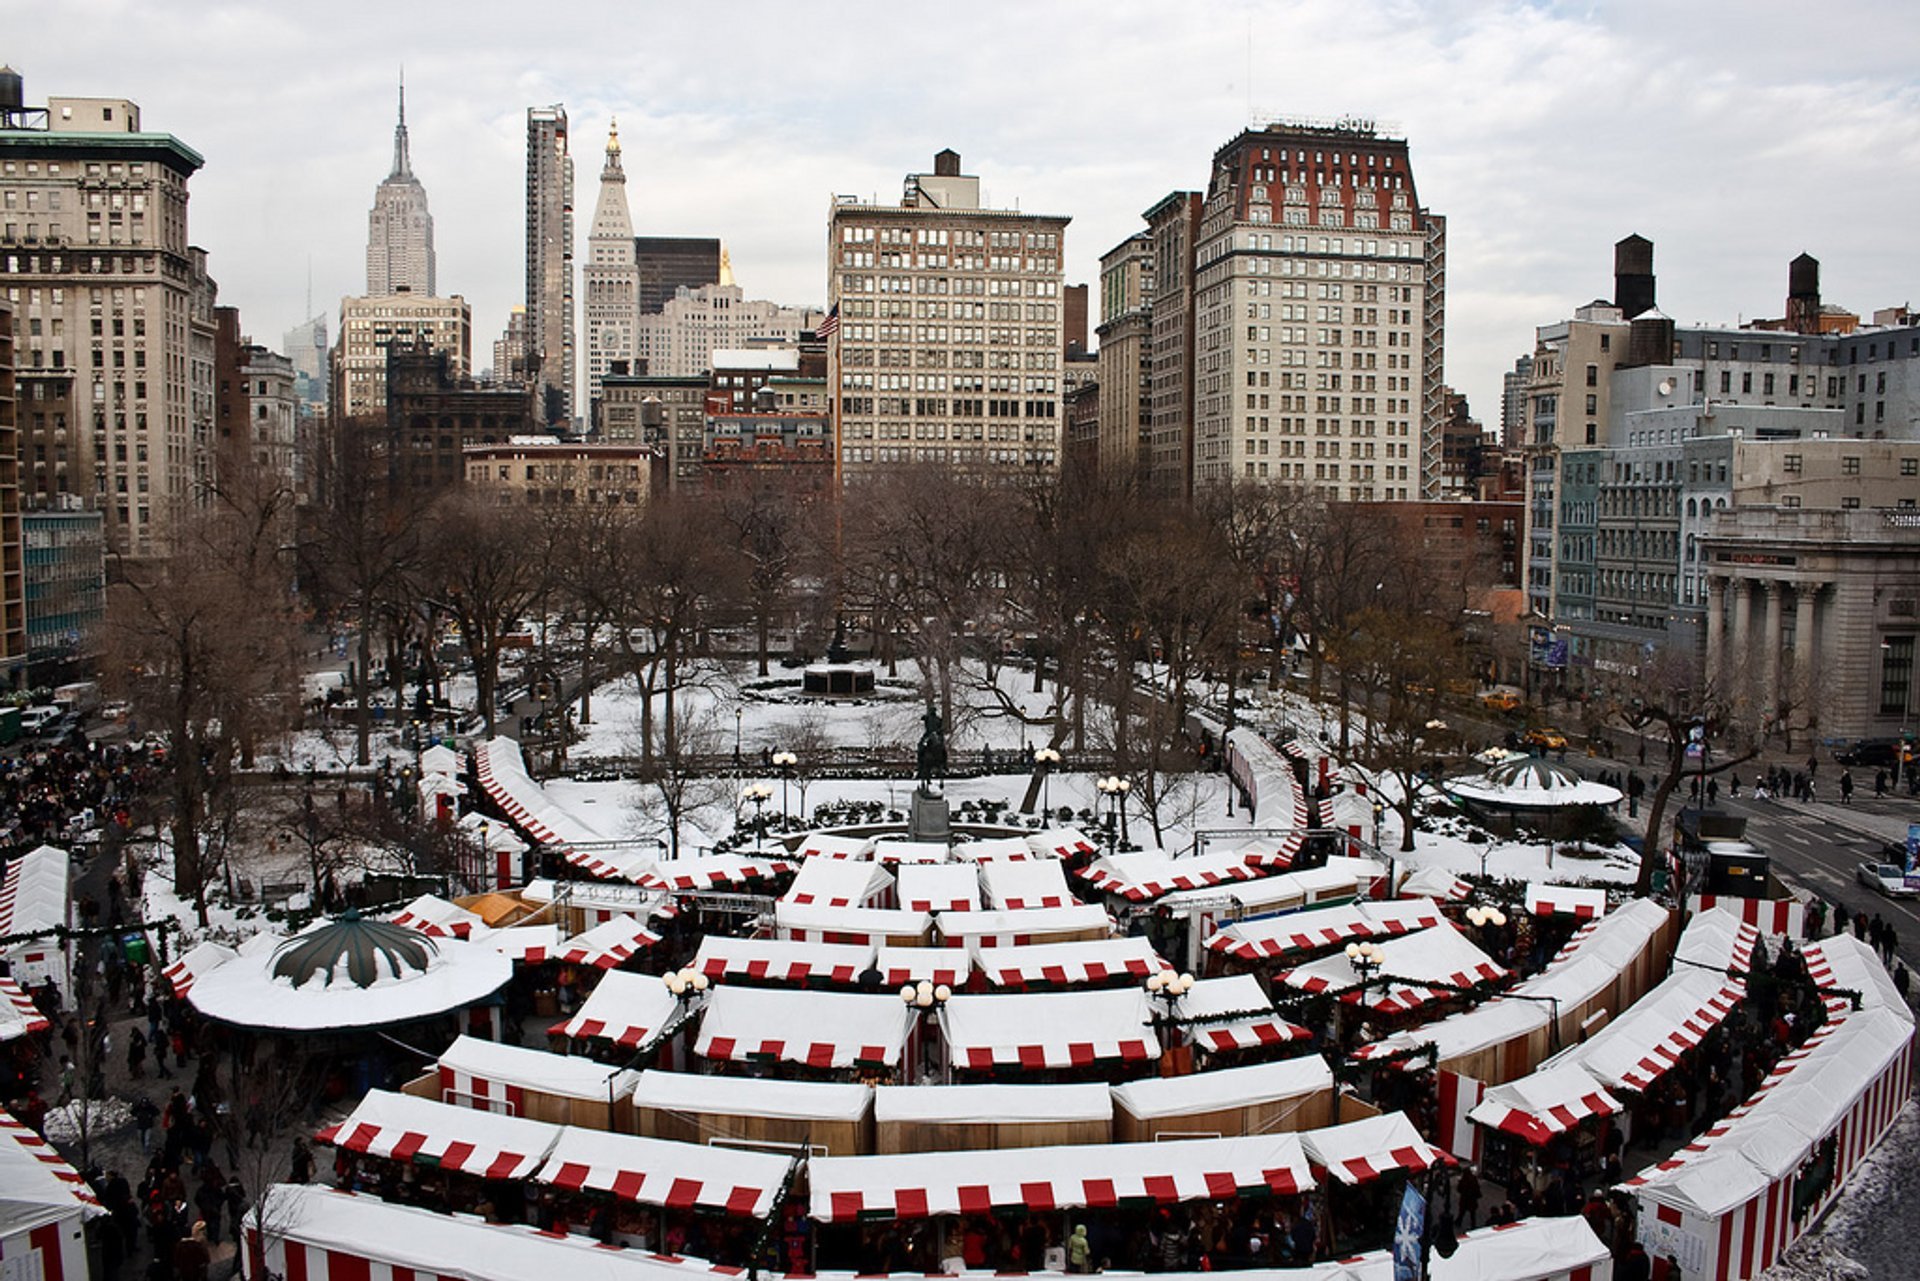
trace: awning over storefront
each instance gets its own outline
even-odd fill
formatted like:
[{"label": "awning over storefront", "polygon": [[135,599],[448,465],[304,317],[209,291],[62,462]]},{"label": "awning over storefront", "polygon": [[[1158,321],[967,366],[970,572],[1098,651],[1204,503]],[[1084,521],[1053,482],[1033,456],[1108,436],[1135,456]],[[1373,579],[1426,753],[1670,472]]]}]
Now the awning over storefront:
[{"label": "awning over storefront", "polygon": [[1546,1067],[1511,1082],[1488,1087],[1481,1102],[1470,1111],[1469,1118],[1478,1124],[1511,1134],[1539,1147],[1588,1118],[1614,1115],[1622,1110],[1620,1103],[1598,1081],[1576,1064]]},{"label": "awning over storefront", "polygon": [[817,1068],[897,1065],[916,1013],[905,1006],[897,993],[866,994],[721,986],[710,992],[694,1053],[709,1060],[746,1062],[758,1058],[798,1063]]},{"label": "awning over storefront", "polygon": [[896,894],[899,904],[908,910],[929,912],[978,911],[982,905],[979,874],[974,864],[963,862],[942,864],[911,864],[898,866]]},{"label": "awning over storefront", "polygon": [[1097,940],[972,948],[974,967],[985,975],[991,984],[1000,987],[1099,985],[1143,980],[1154,973],[1173,969],[1142,935]]},{"label": "awning over storefront", "polygon": [[1450,1161],[1447,1155],[1422,1139],[1404,1113],[1395,1112],[1302,1133],[1300,1137],[1307,1156],[1314,1166],[1326,1169],[1339,1182],[1355,1186],[1397,1171],[1419,1172]]},{"label": "awning over storefront", "polygon": [[532,1182],[566,1189],[605,1192],[626,1201],[672,1208],[698,1208],[764,1220],[792,1168],[792,1157],[712,1145],[688,1143],[575,1127],[563,1128]]},{"label": "awning over storefront", "polygon": [[660,976],[614,971],[605,974],[577,1012],[570,1018],[554,1025],[549,1033],[577,1040],[601,1039],[635,1050],[651,1044],[676,1020],[682,1002],[671,993]]},{"label": "awning over storefront", "polygon": [[712,935],[704,936],[692,963],[695,969],[715,980],[738,977],[794,984],[816,981],[845,985],[856,983],[862,974],[873,968],[875,949],[872,945],[828,944],[769,939],[748,939]]},{"label": "awning over storefront", "polygon": [[602,969],[613,969],[660,941],[659,937],[634,917],[621,914],[561,943],[559,959],[574,964],[583,964]]},{"label": "awning over storefront", "polygon": [[1537,915],[1566,915],[1585,920],[1597,919],[1606,913],[1607,905],[1606,891],[1602,888],[1567,886],[1535,882],[1527,885],[1524,896],[1524,907],[1527,912]]},{"label": "awning over storefront", "polygon": [[1287,1021],[1275,1011],[1258,979],[1249,973],[1198,981],[1175,1002],[1175,1015],[1192,1044],[1214,1052],[1262,1047],[1312,1039],[1310,1031]]},{"label": "awning over storefront", "polygon": [[1006,1067],[1033,1069],[1076,1067],[1109,1060],[1144,1061],[1160,1053],[1149,998],[1143,987],[1034,994],[955,995],[939,1012],[948,1051],[955,1065],[978,1070]]},{"label": "awning over storefront", "polygon": [[794,861],[775,857],[758,857],[730,854],[716,854],[706,856],[659,862],[639,878],[639,883],[650,888],[680,891],[733,889],[763,886],[765,882],[794,870],[797,865]]},{"label": "awning over storefront", "polygon": [[363,1098],[345,1120],[318,1133],[317,1140],[356,1153],[404,1162],[418,1162],[445,1170],[491,1179],[522,1180],[533,1174],[560,1136],[561,1126],[377,1089]]},{"label": "awning over storefront", "polygon": [[984,887],[986,904],[993,909],[1003,911],[1025,911],[1066,907],[1077,902],[1070,891],[1060,860],[1042,858],[1026,860],[994,860],[980,865],[980,878]]},{"label": "awning over storefront", "polygon": [[1110,855],[1097,860],[1080,874],[1095,888],[1135,903],[1150,902],[1176,891],[1199,889],[1227,883],[1257,879],[1266,874],[1231,851],[1177,859],[1161,850]]}]

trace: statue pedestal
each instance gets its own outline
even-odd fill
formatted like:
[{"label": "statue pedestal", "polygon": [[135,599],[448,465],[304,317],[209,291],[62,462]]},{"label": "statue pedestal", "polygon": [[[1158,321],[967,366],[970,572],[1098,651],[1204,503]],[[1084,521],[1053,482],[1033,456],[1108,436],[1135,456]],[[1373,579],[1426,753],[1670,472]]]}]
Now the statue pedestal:
[{"label": "statue pedestal", "polygon": [[949,804],[944,795],[923,784],[912,793],[908,823],[908,836],[911,841],[948,843],[951,835]]}]

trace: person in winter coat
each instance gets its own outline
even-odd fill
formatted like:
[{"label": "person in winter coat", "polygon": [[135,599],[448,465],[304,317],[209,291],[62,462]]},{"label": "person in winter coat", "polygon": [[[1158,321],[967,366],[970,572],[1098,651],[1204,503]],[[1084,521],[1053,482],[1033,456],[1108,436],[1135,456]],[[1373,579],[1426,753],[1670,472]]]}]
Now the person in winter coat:
[{"label": "person in winter coat", "polygon": [[1091,1273],[1091,1249],[1086,1226],[1082,1224],[1075,1227],[1067,1242],[1067,1253],[1068,1271],[1075,1273]]}]

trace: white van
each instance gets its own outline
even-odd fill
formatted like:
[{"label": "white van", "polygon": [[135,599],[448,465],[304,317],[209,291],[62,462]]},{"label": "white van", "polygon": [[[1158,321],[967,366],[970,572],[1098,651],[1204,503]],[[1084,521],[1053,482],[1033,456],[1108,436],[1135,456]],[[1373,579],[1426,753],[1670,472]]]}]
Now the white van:
[{"label": "white van", "polygon": [[21,715],[21,731],[26,734],[38,734],[51,722],[62,715],[62,709],[56,706],[47,705],[25,709]]}]

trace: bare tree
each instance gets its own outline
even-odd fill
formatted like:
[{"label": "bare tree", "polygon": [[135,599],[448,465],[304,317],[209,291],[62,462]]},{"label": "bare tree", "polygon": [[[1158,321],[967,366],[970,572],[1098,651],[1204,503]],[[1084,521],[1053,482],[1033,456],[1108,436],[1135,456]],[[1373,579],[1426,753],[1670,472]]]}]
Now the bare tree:
[{"label": "bare tree", "polygon": [[1368,713],[1360,740],[1350,753],[1352,761],[1375,774],[1393,778],[1399,786],[1394,805],[1402,820],[1401,850],[1413,851],[1420,796],[1438,783],[1438,769],[1452,754],[1453,735],[1440,717],[1440,692],[1462,672],[1464,660],[1458,623],[1441,612],[1380,609],[1366,609],[1353,617],[1349,633],[1330,657],[1367,694]]},{"label": "bare tree", "polygon": [[544,528],[517,506],[490,504],[477,495],[455,492],[443,497],[430,513],[422,574],[429,595],[456,621],[475,676],[478,709],[491,735],[496,725],[496,699],[502,642],[512,626],[526,614],[545,586],[548,567]]},{"label": "bare tree", "polygon": [[734,576],[754,625],[758,675],[769,676],[769,638],[774,618],[796,593],[796,577],[810,544],[803,527],[811,513],[793,486],[774,472],[755,472],[739,478],[716,496],[715,507],[733,535],[732,553],[739,559],[739,572]]}]

